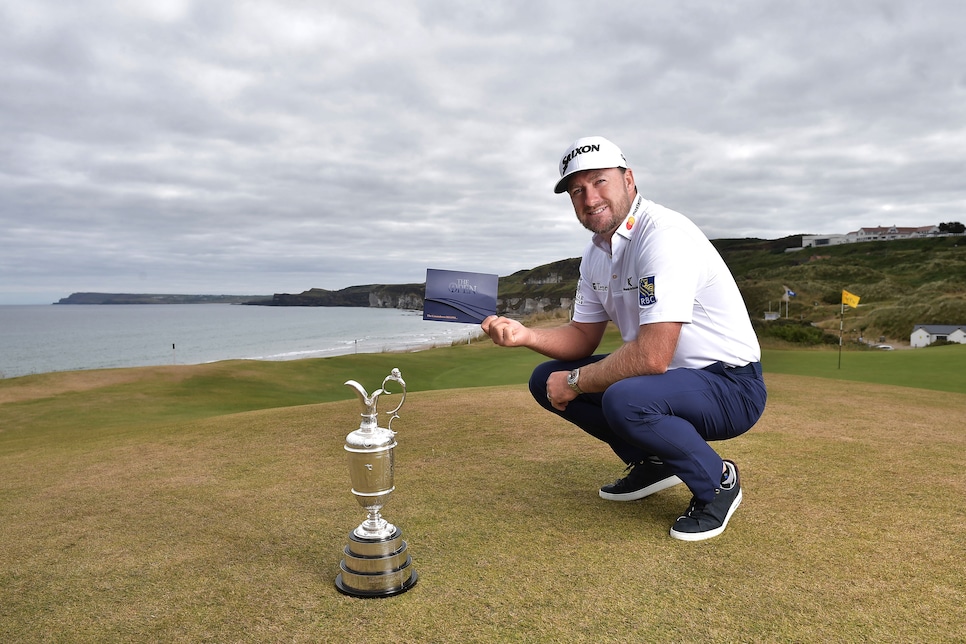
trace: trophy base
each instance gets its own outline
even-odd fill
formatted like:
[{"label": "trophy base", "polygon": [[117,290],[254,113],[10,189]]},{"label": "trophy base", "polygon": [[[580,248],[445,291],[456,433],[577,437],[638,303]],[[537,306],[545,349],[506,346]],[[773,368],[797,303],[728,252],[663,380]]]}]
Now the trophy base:
[{"label": "trophy base", "polygon": [[344,558],[340,563],[340,571],[335,581],[336,589],[347,595],[364,598],[386,597],[399,594],[412,588],[418,582],[418,576],[412,565],[412,560],[407,551],[408,547],[399,529],[395,528],[388,537],[375,540],[361,538],[351,531],[349,535],[350,543],[344,549]]}]

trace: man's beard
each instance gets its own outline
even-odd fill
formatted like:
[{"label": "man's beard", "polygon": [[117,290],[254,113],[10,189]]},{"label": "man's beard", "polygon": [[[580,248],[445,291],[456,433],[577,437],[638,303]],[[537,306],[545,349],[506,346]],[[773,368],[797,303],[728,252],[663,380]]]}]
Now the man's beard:
[{"label": "man's beard", "polygon": [[582,225],[589,231],[599,235],[603,235],[615,231],[624,220],[630,210],[631,200],[629,194],[625,194],[619,200],[614,203],[607,202],[612,216],[606,221],[591,221],[581,220]]}]

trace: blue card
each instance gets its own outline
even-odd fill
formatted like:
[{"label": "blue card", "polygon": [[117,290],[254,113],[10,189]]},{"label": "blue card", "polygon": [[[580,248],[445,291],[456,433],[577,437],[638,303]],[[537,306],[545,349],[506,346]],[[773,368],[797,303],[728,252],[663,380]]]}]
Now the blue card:
[{"label": "blue card", "polygon": [[498,283],[498,276],[493,274],[427,269],[426,286],[423,311],[423,320],[466,323],[480,323],[488,316],[496,314],[496,302]]}]

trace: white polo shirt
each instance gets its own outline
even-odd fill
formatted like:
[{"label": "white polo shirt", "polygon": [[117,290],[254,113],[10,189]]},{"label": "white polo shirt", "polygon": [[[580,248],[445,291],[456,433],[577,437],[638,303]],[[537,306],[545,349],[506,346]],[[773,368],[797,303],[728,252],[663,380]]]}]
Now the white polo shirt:
[{"label": "white polo shirt", "polygon": [[611,238],[611,248],[596,234],[582,256],[573,320],[577,322],[592,323],[614,320],[625,342],[636,340],[640,325],[659,322],[684,322],[670,368],[702,368],[720,360],[728,366],[740,366],[760,361],[760,347],[733,276],[715,248],[695,224],[681,214],[637,196],[627,217]]}]

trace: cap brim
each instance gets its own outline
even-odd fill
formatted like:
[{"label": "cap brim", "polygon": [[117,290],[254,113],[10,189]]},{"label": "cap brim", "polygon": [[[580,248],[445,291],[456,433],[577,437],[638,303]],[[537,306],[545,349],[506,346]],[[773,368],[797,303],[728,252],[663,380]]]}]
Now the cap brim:
[{"label": "cap brim", "polygon": [[568,185],[569,180],[573,175],[586,170],[594,170],[614,168],[619,168],[626,169],[626,165],[605,165],[591,164],[587,167],[577,167],[575,168],[560,179],[555,186],[554,193],[559,194],[568,192]]}]

